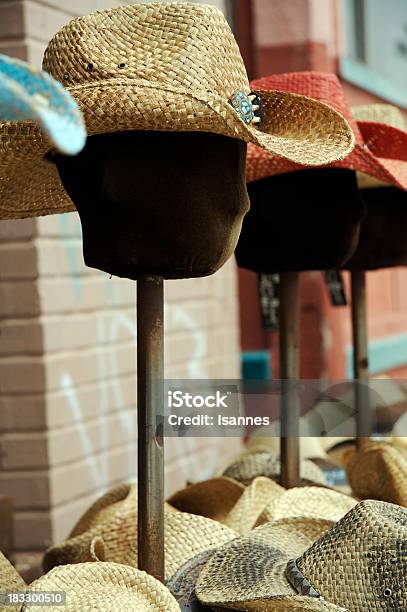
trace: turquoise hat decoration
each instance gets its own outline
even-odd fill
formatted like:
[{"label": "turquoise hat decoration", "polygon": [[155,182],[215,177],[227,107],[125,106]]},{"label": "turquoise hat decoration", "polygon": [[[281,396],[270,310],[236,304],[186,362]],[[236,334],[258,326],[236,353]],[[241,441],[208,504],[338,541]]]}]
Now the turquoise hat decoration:
[{"label": "turquoise hat decoration", "polygon": [[55,147],[62,153],[69,155],[74,155],[80,152],[86,143],[86,129],[82,114],[76,102],[66,89],[57,81],[44,71],[35,69],[25,62],[0,54],[0,121],[32,121],[38,124]]}]

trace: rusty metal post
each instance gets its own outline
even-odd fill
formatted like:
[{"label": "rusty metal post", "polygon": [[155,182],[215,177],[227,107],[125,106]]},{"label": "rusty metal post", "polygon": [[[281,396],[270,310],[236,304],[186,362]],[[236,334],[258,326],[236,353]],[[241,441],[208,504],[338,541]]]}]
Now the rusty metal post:
[{"label": "rusty metal post", "polygon": [[137,281],[137,362],[138,398],[138,567],[164,582],[164,454],[162,424],[158,418],[163,412],[163,347],[163,278],[156,276],[142,276]]},{"label": "rusty metal post", "polygon": [[281,484],[287,488],[298,486],[300,479],[299,434],[298,435],[300,412],[300,406],[295,387],[300,375],[299,362],[299,272],[287,272],[280,275],[280,331],[279,335],[280,349],[280,379],[282,379],[281,414],[280,418],[281,426],[280,447],[281,451]]},{"label": "rusty metal post", "polygon": [[355,393],[356,425],[357,445],[360,449],[366,440],[371,436],[372,430],[372,418],[371,409],[369,403],[369,391],[367,385],[369,378],[368,343],[366,299],[366,272],[363,270],[353,270],[351,274],[352,310],[353,359],[353,370],[355,383]]}]

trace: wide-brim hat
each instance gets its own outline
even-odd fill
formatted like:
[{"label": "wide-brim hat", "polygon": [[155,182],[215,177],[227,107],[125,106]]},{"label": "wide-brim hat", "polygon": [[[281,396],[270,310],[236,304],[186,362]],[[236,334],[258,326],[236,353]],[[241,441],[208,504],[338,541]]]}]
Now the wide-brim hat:
[{"label": "wide-brim hat", "polygon": [[[381,181],[403,189],[407,188],[407,132],[386,122],[377,122],[377,112],[374,120],[365,116],[357,121],[352,116],[351,110],[345,99],[345,93],[339,80],[334,74],[312,72],[297,72],[270,76],[253,81],[251,85],[253,89],[272,90],[281,88],[286,91],[307,96],[326,103],[346,117],[355,135],[356,144],[352,152],[345,159],[329,164],[334,167],[349,169],[364,173]],[[251,182],[276,175],[303,169],[295,162],[271,154],[251,144],[248,148],[247,163],[247,181]]]},{"label": "wide-brim hat", "polygon": [[[310,546],[333,525],[332,521],[327,521],[316,519],[306,519],[302,517],[293,519],[284,519],[284,521],[275,521],[267,525],[267,531],[268,537],[274,537],[281,541],[285,541],[296,547],[295,550],[298,554],[303,551],[304,547]],[[200,574],[211,557],[214,553],[214,551],[191,558],[183,567],[182,566],[167,584],[168,587],[180,603],[196,602],[195,587]],[[205,607],[205,610],[214,609]],[[254,532],[258,532],[257,528]],[[293,535],[295,538],[293,542]]]},{"label": "wide-brim hat", "polygon": [[[262,476],[278,481],[281,473],[281,465],[280,458],[275,452],[258,450],[259,451],[248,451],[241,454],[226,467],[222,471],[222,475],[248,485],[257,477]],[[326,485],[327,481],[322,471],[316,464],[309,460],[302,460],[300,463],[300,477],[304,484],[313,484]]]},{"label": "wide-brim hat", "polygon": [[0,121],[33,121],[44,131],[51,142],[60,152],[72,155],[79,153],[86,143],[86,132],[83,118],[75,101],[63,86],[44,71],[36,70],[25,62],[0,54]]},{"label": "wide-brim hat", "polygon": [[[13,566],[0,551],[0,584],[1,590],[0,605],[5,612],[14,612],[18,610],[36,610],[40,611],[64,609],[68,612],[77,612],[117,610],[140,612],[179,612],[179,606],[169,590],[160,582],[143,571],[124,565],[102,562],[91,562],[60,566],[33,582],[28,586]],[[25,604],[6,605],[3,599],[6,593],[16,593],[26,594],[32,598],[33,605]],[[50,602],[41,606],[41,601],[47,593]],[[61,595],[66,599],[62,604],[58,599]]]},{"label": "wide-brim hat", "polygon": [[313,541],[298,529],[294,530],[291,526],[307,519],[291,519],[279,521],[282,533],[275,529],[275,524],[271,523],[255,529],[246,537],[239,538],[217,550],[205,565],[198,578],[195,590],[200,601],[212,607],[221,606],[238,610],[272,612],[283,610],[321,611],[325,610],[361,612],[377,610],[407,610],[407,558],[405,553],[407,544],[407,510],[392,504],[371,500],[359,503],[339,521]]},{"label": "wide-brim hat", "polygon": [[24,610],[37,610],[41,611],[62,609],[68,612],[95,612],[120,611],[149,612],[179,612],[179,605],[169,590],[163,584],[147,573],[122,564],[101,562],[91,562],[57,567],[31,584],[28,589],[30,594],[38,592],[66,593],[66,605],[52,606],[24,605]]},{"label": "wide-brim hat", "polygon": [[[131,5],[98,12],[72,20],[53,37],[45,52],[43,68],[64,85],[78,103],[83,113],[89,135],[132,130],[191,132],[209,132],[253,143],[272,153],[305,165],[318,165],[335,161],[346,156],[354,147],[354,137],[347,121],[328,105],[281,89],[252,92],[256,99],[250,98],[251,90],[242,58],[230,28],[222,12],[214,7],[189,3],[152,3]],[[0,123],[0,218],[24,217],[76,210],[61,183],[55,166],[44,158],[51,149],[50,143],[32,123]]]},{"label": "wide-brim hat", "polygon": [[325,520],[336,522],[340,519],[357,504],[358,500],[333,489],[329,489],[325,487],[312,486],[308,487],[296,487],[286,490],[280,495],[275,497],[267,506],[262,516],[268,521],[273,521],[288,518],[297,518],[301,517]]},{"label": "wide-brim hat", "polygon": [[394,438],[389,440],[377,441],[366,441],[361,448],[347,453],[345,466],[348,480],[354,495],[361,499],[378,499],[407,507],[407,442],[403,439]]},{"label": "wide-brim hat", "polygon": [[265,521],[261,518],[265,510],[278,497],[284,493],[285,489],[269,478],[263,477],[255,478],[247,487],[235,480],[225,477],[218,477],[190,485],[176,493],[168,499],[168,503],[178,510],[207,517],[220,522],[242,535],[247,533],[256,525]]},{"label": "wide-brim hat", "polygon": [[[130,485],[122,485],[110,491],[93,505],[78,522],[65,542],[47,549],[44,559],[44,569],[48,571],[57,565],[99,560],[138,567],[137,534],[137,487]],[[165,572],[167,580],[190,558],[237,537],[237,533],[218,522],[204,517],[177,511],[166,505],[164,515],[165,539]],[[102,545],[94,546],[101,541]]]},{"label": "wide-brim hat", "polygon": [[[404,139],[400,139],[400,133],[406,133],[406,126],[404,118],[399,108],[389,104],[376,104],[361,105],[352,106],[351,111],[353,118],[357,123],[368,146],[369,142],[377,138],[381,138],[385,137],[384,131],[389,127],[397,131],[388,134],[389,140],[387,146],[392,152],[387,159],[383,157],[380,160],[381,164],[394,176],[407,177],[407,165],[405,158],[402,154],[406,146]],[[394,182],[384,181],[377,177],[369,171],[362,172],[357,173],[358,184],[360,189],[367,189],[392,185],[396,187],[405,187],[406,182],[404,177],[403,185],[395,184]],[[396,134],[395,140],[393,140],[394,134]]]}]

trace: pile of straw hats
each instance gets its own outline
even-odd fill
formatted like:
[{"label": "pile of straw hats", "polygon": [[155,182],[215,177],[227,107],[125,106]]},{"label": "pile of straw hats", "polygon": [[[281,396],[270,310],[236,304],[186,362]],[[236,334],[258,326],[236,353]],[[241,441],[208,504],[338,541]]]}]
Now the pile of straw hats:
[{"label": "pile of straw hats", "polygon": [[[201,572],[222,547],[256,532],[260,526],[267,526],[275,534],[284,534],[309,545],[329,530],[357,504],[357,500],[330,489],[316,486],[300,487],[287,490],[269,478],[262,476],[254,479],[248,486],[226,477],[219,477],[191,485],[169,497],[165,509],[165,563],[166,585],[180,603],[193,602],[196,596],[195,587]],[[128,573],[137,568],[137,491],[133,485],[124,484],[110,490],[93,504],[78,521],[67,540],[49,549],[45,554],[44,567],[48,573],[42,579],[38,591],[46,580],[70,580],[77,576],[79,580],[92,580],[102,572],[109,573],[114,583],[116,573],[124,573],[123,567],[128,565]]]},{"label": "pile of straw hats", "polygon": [[[52,546],[46,553],[44,559],[44,569],[47,571],[59,565],[97,560],[129,565],[137,568],[137,487],[133,485],[121,485],[109,491],[94,503],[88,511],[78,521],[67,540],[60,545]],[[227,542],[237,536],[236,532],[218,522],[204,517],[182,512],[175,512],[168,504],[165,509],[165,570],[167,580],[190,558],[216,547],[221,543]]]}]

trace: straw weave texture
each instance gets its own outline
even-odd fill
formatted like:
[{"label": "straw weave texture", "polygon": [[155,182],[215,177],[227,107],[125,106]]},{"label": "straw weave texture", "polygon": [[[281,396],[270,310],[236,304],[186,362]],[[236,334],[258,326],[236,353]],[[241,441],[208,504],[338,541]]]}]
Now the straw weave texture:
[{"label": "straw weave texture", "polygon": [[[137,487],[127,485],[127,495],[124,495],[125,487],[121,486],[109,492],[100,500],[81,518],[68,539],[60,545],[52,547],[45,553],[44,568],[48,570],[60,564],[75,563],[87,561],[97,556],[97,548],[91,546],[97,538],[102,538],[104,545],[103,560],[137,567]],[[187,560],[202,552],[215,548],[239,535],[230,529],[210,519],[182,512],[175,512],[165,507],[165,563],[166,579],[170,578]]]},{"label": "straw weave texture", "polygon": [[[351,151],[354,145],[353,133],[345,119],[329,106],[284,91],[262,92],[266,118],[259,127],[244,122],[228,101],[237,90],[249,94],[250,89],[243,61],[232,33],[223,14],[214,7],[189,3],[153,3],[132,5],[99,12],[72,20],[57,33],[48,45],[42,67],[64,84],[80,105],[89,135],[129,130],[192,131],[216,133],[256,144],[279,156],[287,157],[300,164],[317,165],[341,159]],[[73,204],[64,190],[54,166],[43,158],[52,147],[39,130],[29,123],[0,124],[0,211],[3,218],[31,216],[74,210]]]},{"label": "straw weave texture", "polygon": [[[196,592],[200,601],[208,605],[220,605],[239,610],[263,610],[272,611],[292,608],[283,606],[290,601],[297,610],[322,610],[331,608],[322,608],[311,599],[302,597],[302,609],[296,593],[285,577],[285,569],[288,561],[301,555],[332,527],[332,521],[296,518],[278,521],[259,527],[251,532],[249,536],[235,540],[217,550],[202,570],[197,581]],[[287,599],[280,608],[280,599]]]},{"label": "straw weave texture", "polygon": [[175,599],[164,585],[154,578],[146,573],[127,566],[114,563],[95,562],[61,566],[56,568],[30,585],[30,591],[66,591],[66,606],[61,607],[39,606],[25,606],[23,610],[43,612],[63,610],[67,612],[170,612],[179,612],[179,607]]},{"label": "straw weave texture", "polygon": [[[398,109],[389,105],[374,105],[373,113],[369,116],[368,106],[363,107],[360,123],[358,114],[352,117],[353,112],[347,103],[342,85],[335,75],[315,72],[298,72],[271,76],[256,80],[251,83],[253,89],[273,90],[278,89],[307,96],[328,104],[347,119],[355,135],[356,145],[353,151],[345,159],[329,164],[335,167],[344,168],[362,172],[377,180],[407,190],[407,135],[401,122]],[[247,157],[247,181],[249,182],[276,175],[303,169],[299,164],[269,153],[254,145],[249,145]],[[381,124],[366,126],[368,121],[372,122],[380,120]],[[393,125],[395,116],[398,116],[397,125]],[[368,184],[372,185],[376,181],[372,181]]]},{"label": "straw weave texture", "polygon": [[[363,501],[353,508],[338,522],[318,535],[315,527],[313,534],[305,532],[306,519],[288,519],[269,524],[254,530],[248,537],[237,539],[217,550],[205,566],[198,579],[196,592],[200,600],[207,604],[226,606],[244,610],[269,610],[274,612],[281,609],[295,592],[286,576],[287,562],[291,559],[296,559],[298,568],[314,589],[320,593],[321,598],[313,598],[306,595],[301,596],[304,610],[324,610],[328,601],[335,609],[356,612],[371,612],[407,609],[407,511],[399,506],[377,501]],[[303,530],[293,527],[303,521]],[[307,544],[314,536],[312,545]]]},{"label": "straw weave texture", "polygon": [[[281,471],[281,466],[279,457],[273,453],[260,451],[258,452],[249,452],[242,455],[225,469],[223,475],[234,479],[247,485],[255,478],[259,476],[264,476],[273,479],[278,479]],[[326,481],[322,471],[311,461],[307,460],[303,460],[300,465],[300,473],[301,479],[305,482],[325,485]]]},{"label": "straw weave texture", "polygon": [[323,487],[312,486],[314,487],[295,487],[286,491],[281,495],[275,498],[266,508],[266,516],[269,521],[287,518],[303,517],[329,520],[335,522],[339,520],[350,510],[357,504],[357,500],[340,492]]},{"label": "straw weave texture", "polygon": [[378,499],[407,507],[407,446],[394,440],[378,442],[372,441],[366,443],[363,448],[354,452],[346,464],[347,477],[354,494],[361,499]]},{"label": "straw weave texture", "polygon": [[264,512],[273,501],[286,490],[269,478],[261,477],[255,478],[246,488],[240,483],[227,477],[218,477],[189,486],[173,495],[168,501],[169,504],[182,511],[201,515],[221,522],[241,535],[245,535],[256,525],[261,524],[267,519],[262,516]]}]

